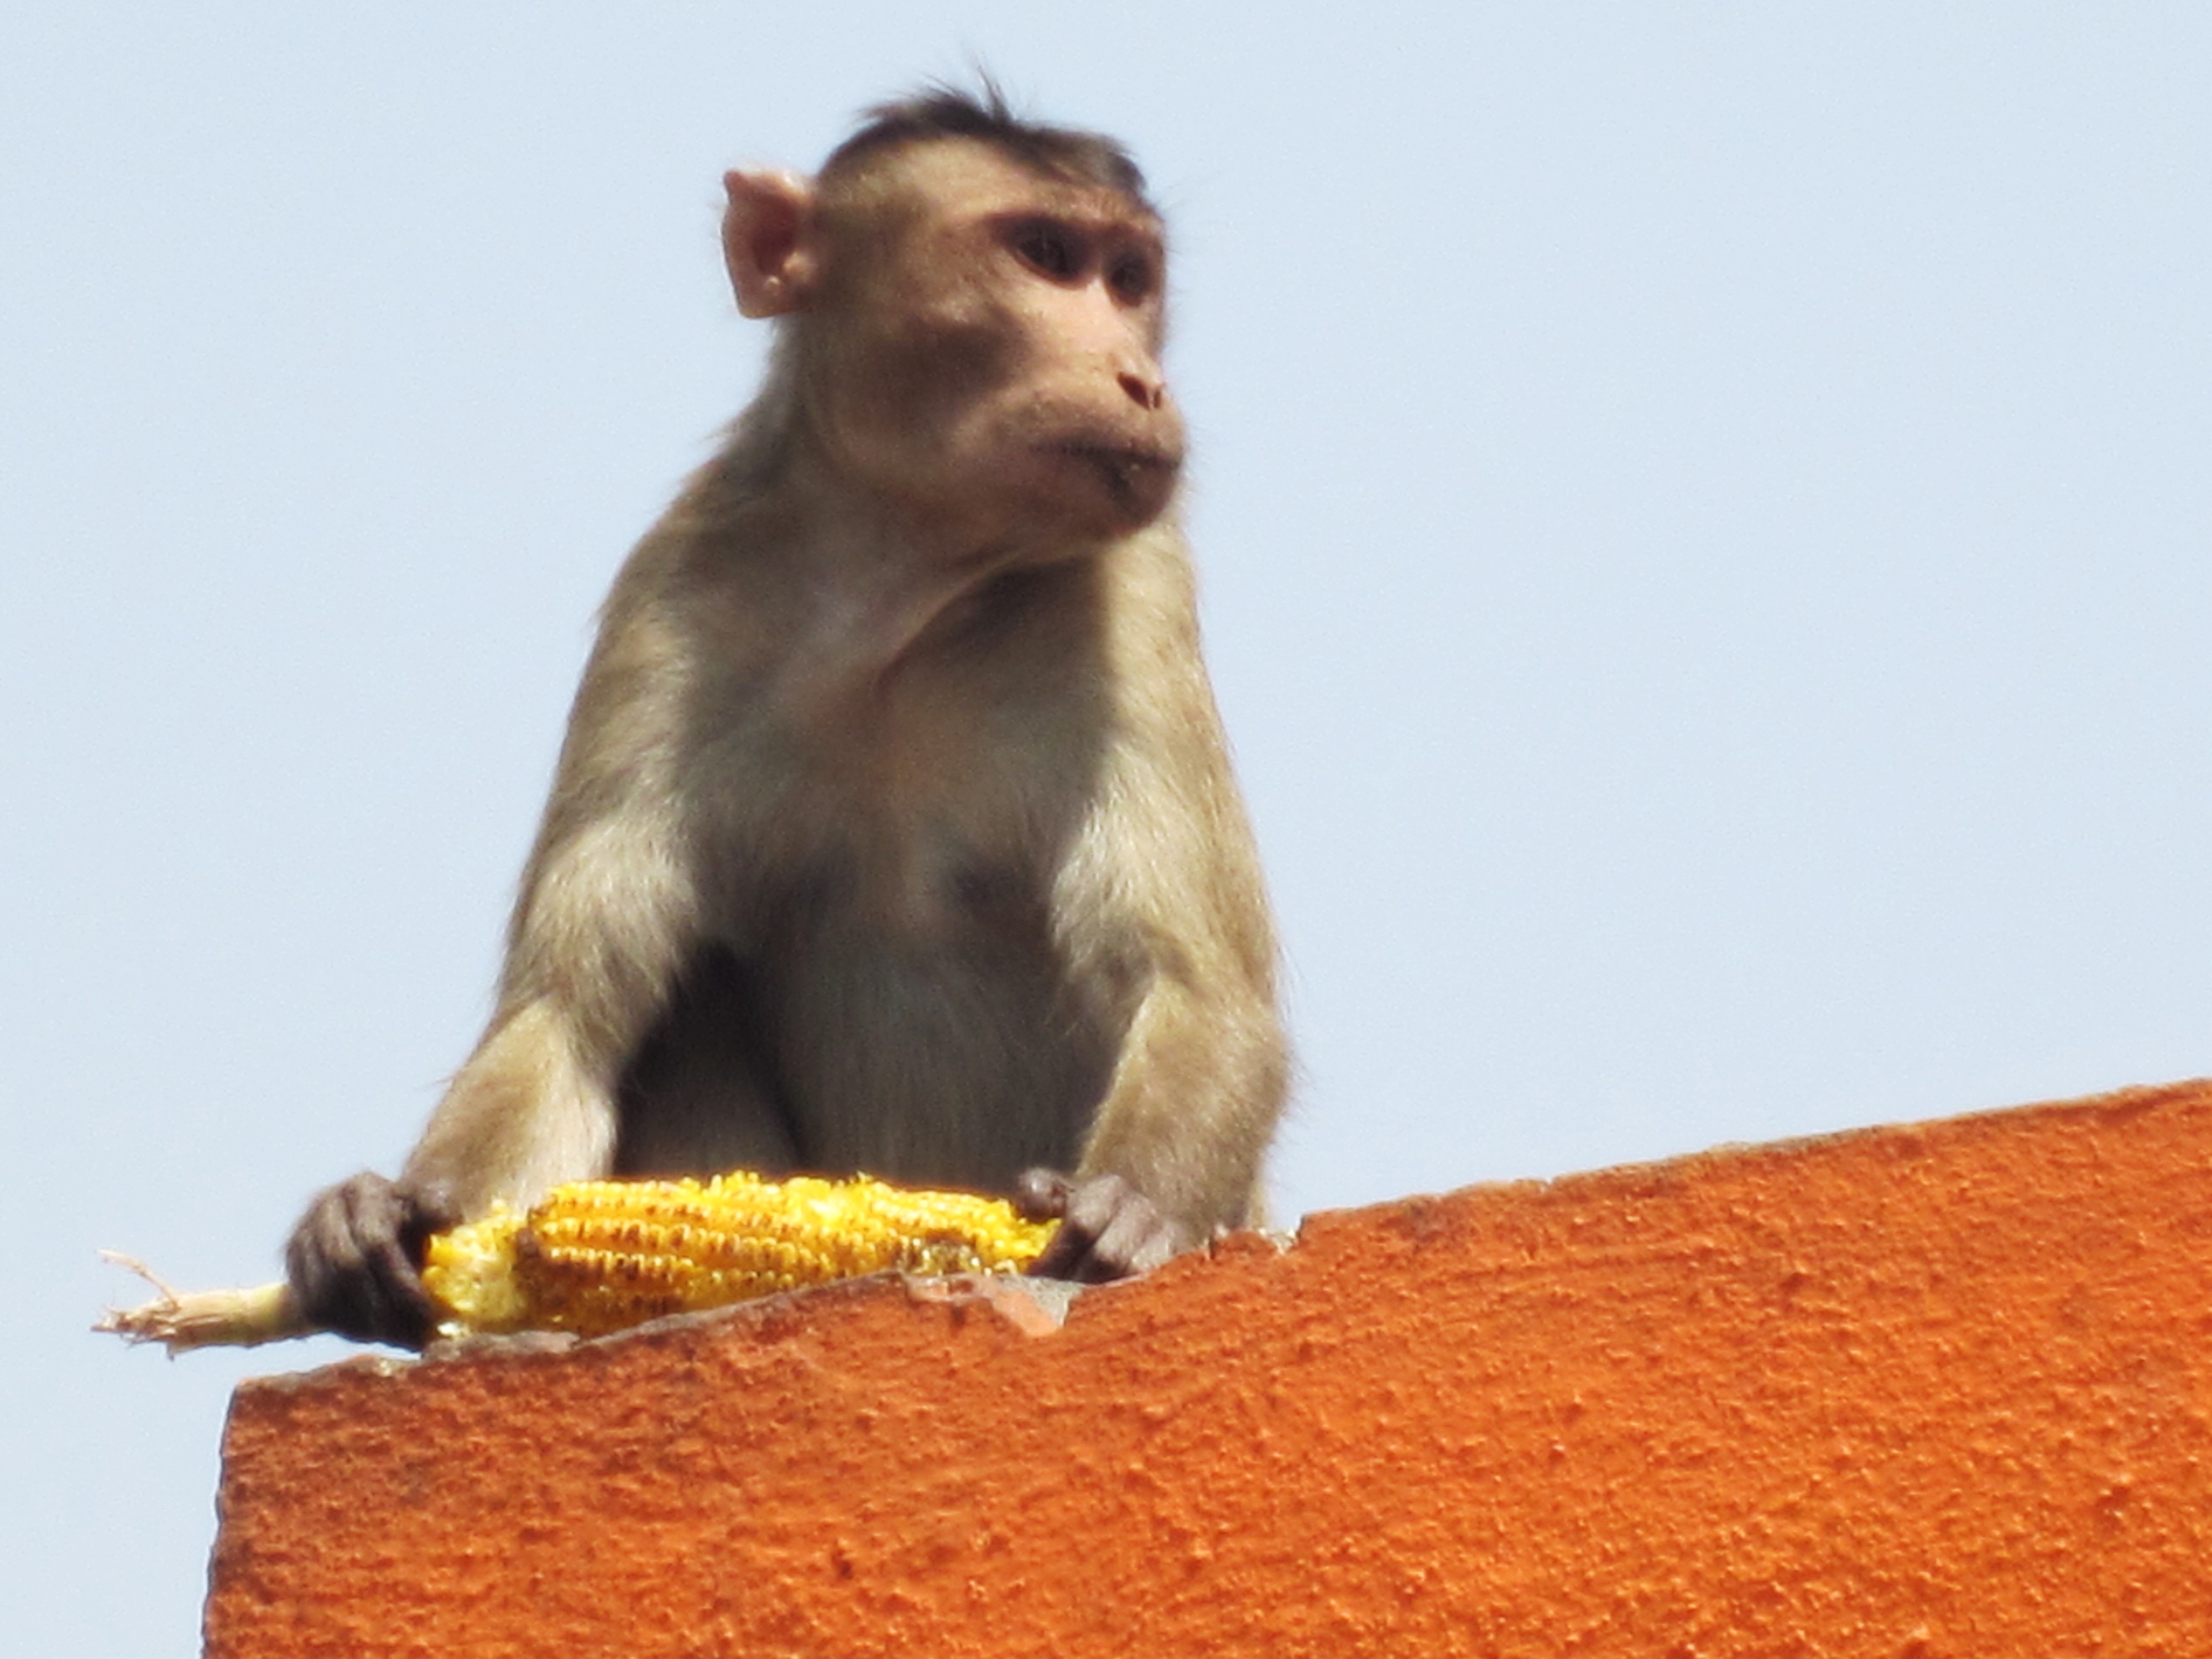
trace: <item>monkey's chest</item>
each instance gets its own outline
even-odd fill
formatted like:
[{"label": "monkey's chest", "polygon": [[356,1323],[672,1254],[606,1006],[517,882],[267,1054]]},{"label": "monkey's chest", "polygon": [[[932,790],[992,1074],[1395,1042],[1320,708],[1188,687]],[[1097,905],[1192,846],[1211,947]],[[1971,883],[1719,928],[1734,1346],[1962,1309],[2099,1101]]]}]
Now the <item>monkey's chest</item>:
[{"label": "monkey's chest", "polygon": [[732,800],[715,842],[720,887],[741,929],[815,941],[814,948],[845,955],[876,948],[898,954],[972,948],[982,941],[1043,936],[1052,889],[1087,811],[1087,778],[1065,735],[963,710],[932,720],[890,720],[827,741],[818,734],[791,732],[761,748],[752,784]]},{"label": "monkey's chest", "polygon": [[749,933],[774,956],[789,961],[879,961],[885,974],[903,963],[915,973],[957,971],[957,964],[1008,951],[1026,954],[1042,949],[1048,934],[1049,877],[1025,848],[1006,838],[975,833],[955,820],[938,817],[873,823],[856,815],[830,826],[769,867],[749,910]]},{"label": "monkey's chest", "polygon": [[805,1167],[867,1169],[904,1179],[999,1188],[1034,1164],[1067,1168],[1109,1076],[1115,1037],[1074,984],[1052,935],[1045,891],[1035,868],[949,823],[901,821],[896,834],[865,821],[824,828],[810,851],[767,883],[743,945],[751,1012],[746,1018]]}]

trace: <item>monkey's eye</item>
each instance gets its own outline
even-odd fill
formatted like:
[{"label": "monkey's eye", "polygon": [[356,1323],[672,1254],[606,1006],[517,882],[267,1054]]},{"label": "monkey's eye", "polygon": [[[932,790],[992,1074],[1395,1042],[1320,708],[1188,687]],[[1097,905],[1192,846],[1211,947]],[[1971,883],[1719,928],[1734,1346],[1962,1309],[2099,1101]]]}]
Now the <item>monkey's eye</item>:
[{"label": "monkey's eye", "polygon": [[1076,238],[1066,227],[1046,222],[1036,222],[1018,228],[1009,240],[1013,252],[1025,264],[1054,281],[1066,282],[1077,277],[1083,266],[1083,252]]},{"label": "monkey's eye", "polygon": [[1150,298],[1156,286],[1156,276],[1152,263],[1142,255],[1130,253],[1115,260],[1109,270],[1107,281],[1115,296],[1125,304],[1137,305]]}]

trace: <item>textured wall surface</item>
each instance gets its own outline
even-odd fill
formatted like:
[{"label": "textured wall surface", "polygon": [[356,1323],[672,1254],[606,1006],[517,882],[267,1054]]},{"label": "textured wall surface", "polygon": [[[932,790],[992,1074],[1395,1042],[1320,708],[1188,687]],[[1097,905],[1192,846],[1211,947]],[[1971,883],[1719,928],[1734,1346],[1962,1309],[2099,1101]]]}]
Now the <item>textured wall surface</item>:
[{"label": "textured wall surface", "polygon": [[421,1364],[364,1360],[240,1388],[229,1421],[207,1628],[214,1659],[287,1656],[1158,1655],[2050,1656],[2212,1653],[2212,1085],[2192,1085],[1434,1197],[1314,1218],[1286,1253],[1254,1238],[1077,1301],[1060,1329],[1026,1303],[869,1281],[569,1347],[495,1343]]}]

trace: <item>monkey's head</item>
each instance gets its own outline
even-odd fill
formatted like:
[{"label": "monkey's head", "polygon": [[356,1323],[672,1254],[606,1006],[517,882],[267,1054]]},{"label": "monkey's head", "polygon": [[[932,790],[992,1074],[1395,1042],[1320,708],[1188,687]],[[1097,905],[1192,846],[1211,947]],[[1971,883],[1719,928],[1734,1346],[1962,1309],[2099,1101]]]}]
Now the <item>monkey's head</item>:
[{"label": "monkey's head", "polygon": [[1164,229],[1133,163],[1107,139],[1015,122],[994,100],[988,108],[951,93],[885,107],[810,181],[782,172],[731,172],[723,238],[731,278],[744,314],[787,319],[801,420],[834,465],[951,555],[992,549],[1060,552],[1142,529],[1168,507],[1181,469],[1185,435],[1158,362],[1165,329]]}]

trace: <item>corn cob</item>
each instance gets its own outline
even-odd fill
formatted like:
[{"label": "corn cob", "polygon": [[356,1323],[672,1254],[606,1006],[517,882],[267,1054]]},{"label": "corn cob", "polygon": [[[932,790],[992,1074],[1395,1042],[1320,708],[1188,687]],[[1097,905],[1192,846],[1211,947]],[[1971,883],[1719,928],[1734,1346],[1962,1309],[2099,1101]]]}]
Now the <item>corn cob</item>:
[{"label": "corn cob", "polygon": [[[927,1274],[1018,1272],[1041,1254],[1054,1224],[1022,1221],[1005,1202],[967,1194],[902,1189],[864,1177],[842,1182],[798,1176],[780,1182],[741,1171],[706,1181],[577,1182],[557,1188],[526,1213],[496,1206],[491,1214],[433,1237],[428,1248],[422,1280],[441,1312],[441,1336],[543,1329],[597,1336],[675,1311],[698,1311],[792,1288],[887,1270]],[[117,1257],[152,1279],[162,1296],[136,1310],[112,1311],[99,1327],[137,1341],[161,1340],[172,1352],[212,1344],[248,1345],[311,1333],[283,1286],[198,1293],[175,1293],[129,1259]]]},{"label": "corn cob", "polygon": [[560,1188],[526,1216],[502,1211],[434,1238],[430,1243],[423,1280],[458,1332],[501,1332],[536,1328],[598,1335],[668,1313],[700,1310],[806,1285],[890,1270],[928,1274],[1017,1271],[1041,1253],[1053,1225],[1021,1221],[1004,1202],[966,1194],[903,1190],[876,1182],[796,1177],[777,1183],[742,1171],[702,1182],[580,1182]]}]

